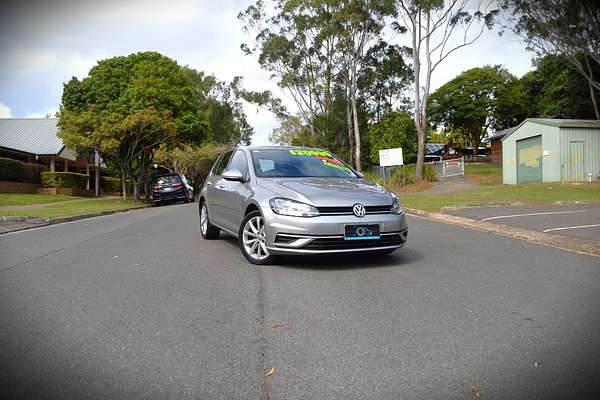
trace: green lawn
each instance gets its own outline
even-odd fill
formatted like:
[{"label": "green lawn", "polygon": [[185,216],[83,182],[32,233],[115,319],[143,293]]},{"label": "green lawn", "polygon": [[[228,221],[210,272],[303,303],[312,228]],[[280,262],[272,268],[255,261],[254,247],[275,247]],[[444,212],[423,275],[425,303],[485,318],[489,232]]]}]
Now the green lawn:
[{"label": "green lawn", "polygon": [[6,193],[2,193],[0,196],[0,206],[15,206],[39,204],[51,203],[56,202],[81,199],[81,197],[61,195],[41,194],[26,194]]},{"label": "green lawn", "polygon": [[529,184],[484,186],[478,189],[458,191],[443,195],[427,194],[401,194],[402,203],[407,207],[429,211],[438,211],[444,207],[454,207],[474,205],[481,205],[504,204],[517,202],[530,203],[543,203],[589,201],[600,202],[600,184],[570,184],[549,183],[545,184]]},{"label": "green lawn", "polygon": [[[0,211],[0,215],[5,216],[17,216],[42,217],[52,219],[93,213],[105,211],[111,211],[136,207],[143,207],[148,204],[139,201],[129,200],[125,200],[110,198],[102,199],[89,199],[79,202],[50,205],[46,207],[28,210],[10,211]],[[66,196],[71,198],[73,196]]]},{"label": "green lawn", "polygon": [[465,176],[477,183],[483,185],[497,185],[502,184],[502,165],[487,163],[465,163]]}]

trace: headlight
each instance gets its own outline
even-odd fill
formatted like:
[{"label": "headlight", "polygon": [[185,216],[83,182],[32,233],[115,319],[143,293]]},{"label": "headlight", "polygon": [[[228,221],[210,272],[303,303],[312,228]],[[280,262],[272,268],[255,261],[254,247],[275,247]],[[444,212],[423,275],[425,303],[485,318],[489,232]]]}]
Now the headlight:
[{"label": "headlight", "polygon": [[307,217],[311,217],[318,216],[319,214],[318,210],[314,207],[310,205],[292,200],[283,198],[274,198],[270,200],[270,205],[274,213],[282,215],[294,216]]},{"label": "headlight", "polygon": [[393,193],[391,193],[391,196],[393,201],[392,206],[390,210],[393,214],[400,214],[403,212],[403,208],[399,198]]}]

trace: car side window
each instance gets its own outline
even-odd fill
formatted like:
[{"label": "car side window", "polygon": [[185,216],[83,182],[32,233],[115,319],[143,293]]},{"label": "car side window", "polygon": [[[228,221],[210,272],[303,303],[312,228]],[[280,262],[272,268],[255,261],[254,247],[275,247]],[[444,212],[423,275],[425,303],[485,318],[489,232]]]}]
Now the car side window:
[{"label": "car side window", "polygon": [[248,167],[246,155],[243,150],[237,150],[231,159],[227,170],[237,170],[241,172],[242,176],[246,176],[248,171]]},{"label": "car side window", "polygon": [[217,165],[213,171],[213,175],[215,175],[220,176],[228,164],[232,154],[232,151],[227,151],[229,152],[224,153],[221,158]]}]

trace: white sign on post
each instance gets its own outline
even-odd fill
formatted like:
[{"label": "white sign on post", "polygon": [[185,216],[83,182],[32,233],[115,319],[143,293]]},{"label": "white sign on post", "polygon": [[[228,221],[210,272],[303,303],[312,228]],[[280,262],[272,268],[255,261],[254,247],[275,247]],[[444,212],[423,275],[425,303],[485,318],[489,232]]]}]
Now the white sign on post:
[{"label": "white sign on post", "polygon": [[403,165],[403,159],[402,148],[392,148],[394,149],[379,150],[379,154],[380,164],[381,167]]}]

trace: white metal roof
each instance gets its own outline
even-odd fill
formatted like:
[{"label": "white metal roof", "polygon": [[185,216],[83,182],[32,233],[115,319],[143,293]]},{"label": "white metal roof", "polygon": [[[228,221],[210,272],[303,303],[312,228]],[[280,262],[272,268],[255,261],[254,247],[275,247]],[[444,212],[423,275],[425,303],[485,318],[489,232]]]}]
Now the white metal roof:
[{"label": "white metal roof", "polygon": [[64,147],[62,140],[57,136],[58,130],[58,118],[0,118],[0,147],[16,150],[22,152],[38,155],[58,155]]}]

